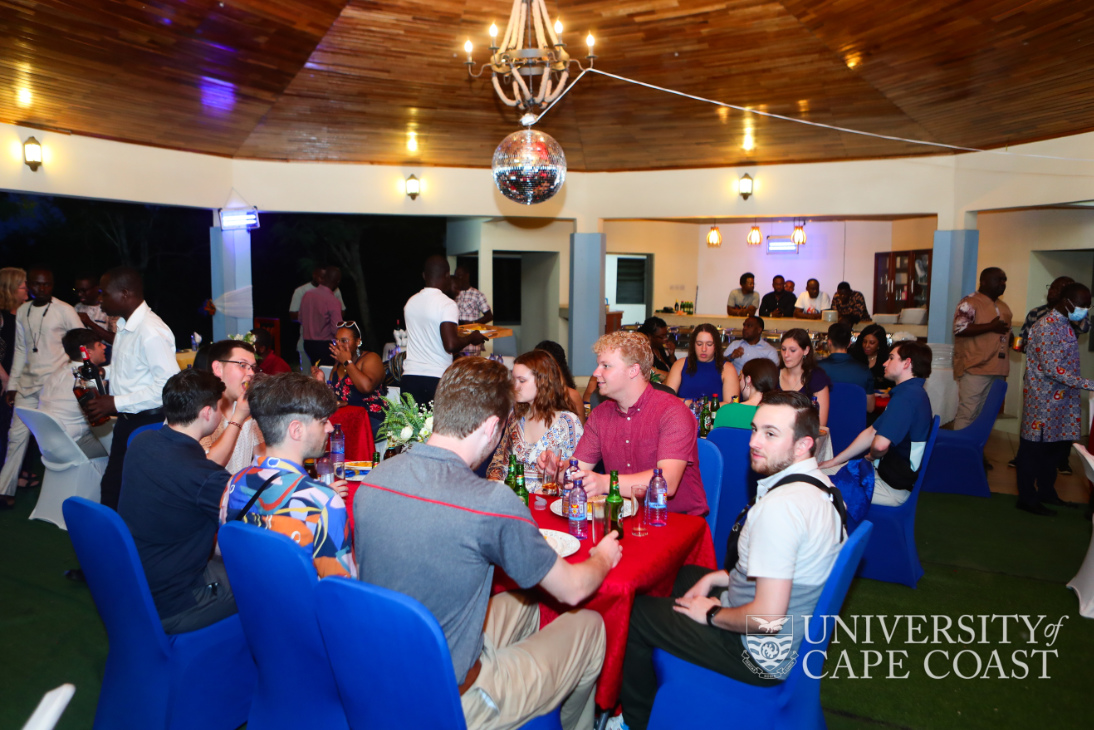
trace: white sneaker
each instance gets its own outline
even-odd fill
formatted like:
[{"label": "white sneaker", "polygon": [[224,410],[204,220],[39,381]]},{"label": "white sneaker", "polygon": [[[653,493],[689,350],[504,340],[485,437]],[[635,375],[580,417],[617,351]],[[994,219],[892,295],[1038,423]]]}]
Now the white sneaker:
[{"label": "white sneaker", "polygon": [[605,726],[605,730],[629,730],[627,725],[625,724],[621,713],[610,718]]}]

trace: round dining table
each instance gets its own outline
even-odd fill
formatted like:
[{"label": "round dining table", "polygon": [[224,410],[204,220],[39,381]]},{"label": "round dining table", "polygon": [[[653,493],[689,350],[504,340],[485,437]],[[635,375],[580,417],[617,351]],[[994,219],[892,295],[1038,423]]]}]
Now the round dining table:
[{"label": "round dining table", "polygon": [[[632,518],[624,519],[623,553],[619,564],[611,570],[598,590],[578,607],[597,611],[603,617],[606,634],[605,657],[595,696],[597,707],[610,710],[618,703],[631,609],[637,595],[669,596],[678,571],[684,564],[694,564],[713,569],[717,568],[713,542],[706,520],[701,517],[670,513],[665,527],[649,527],[649,535],[637,538],[630,534]],[[530,513],[540,528],[568,533],[568,522],[547,509],[534,510]],[[547,624],[572,607],[559,603],[540,589],[541,626]],[[565,558],[572,563],[584,561],[593,545],[591,540],[583,540],[577,552]],[[499,570],[495,575],[494,592],[517,589],[515,584]]]}]

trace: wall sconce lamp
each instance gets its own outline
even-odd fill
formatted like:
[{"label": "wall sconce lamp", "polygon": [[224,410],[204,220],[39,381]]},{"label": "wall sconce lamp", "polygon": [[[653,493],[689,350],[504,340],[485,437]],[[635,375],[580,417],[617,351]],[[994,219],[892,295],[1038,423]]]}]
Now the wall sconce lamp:
[{"label": "wall sconce lamp", "polygon": [[743,199],[746,200],[752,195],[754,188],[754,181],[747,173],[741,177],[739,183],[739,192]]},{"label": "wall sconce lamp", "polygon": [[762,242],[762,234],[759,226],[755,224],[751,227],[746,240],[748,245],[753,246],[759,246]]},{"label": "wall sconce lamp", "polygon": [[805,221],[803,220],[801,224],[795,225],[792,235],[792,240],[797,246],[801,246],[805,244],[807,239],[804,229]]},{"label": "wall sconce lamp", "polygon": [[711,228],[707,235],[706,240],[708,247],[714,248],[716,247],[720,247],[722,243],[722,237],[717,226],[716,225],[711,227]]},{"label": "wall sconce lamp", "polygon": [[37,171],[42,163],[42,147],[35,137],[31,136],[23,143],[24,159],[25,164],[33,171]]},{"label": "wall sconce lamp", "polygon": [[421,193],[421,181],[413,175],[410,175],[405,182],[405,191],[407,196],[413,200],[415,200]]}]

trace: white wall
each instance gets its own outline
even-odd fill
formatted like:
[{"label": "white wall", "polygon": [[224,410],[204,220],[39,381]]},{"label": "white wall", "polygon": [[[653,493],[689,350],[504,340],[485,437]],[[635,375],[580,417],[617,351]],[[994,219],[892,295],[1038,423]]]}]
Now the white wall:
[{"label": "white wall", "polygon": [[653,298],[652,305],[654,310],[673,305],[676,300],[693,300],[697,282],[698,262],[696,240],[699,228],[696,224],[639,220],[604,221],[603,230],[606,236],[607,253],[653,255]]}]

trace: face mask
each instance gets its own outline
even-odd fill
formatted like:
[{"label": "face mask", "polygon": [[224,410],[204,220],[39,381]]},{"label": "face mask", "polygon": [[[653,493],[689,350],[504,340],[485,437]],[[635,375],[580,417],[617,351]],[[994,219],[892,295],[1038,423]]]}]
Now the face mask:
[{"label": "face mask", "polygon": [[1075,307],[1068,315],[1069,320],[1073,322],[1079,322],[1085,319],[1088,314],[1089,308],[1081,308]]}]

